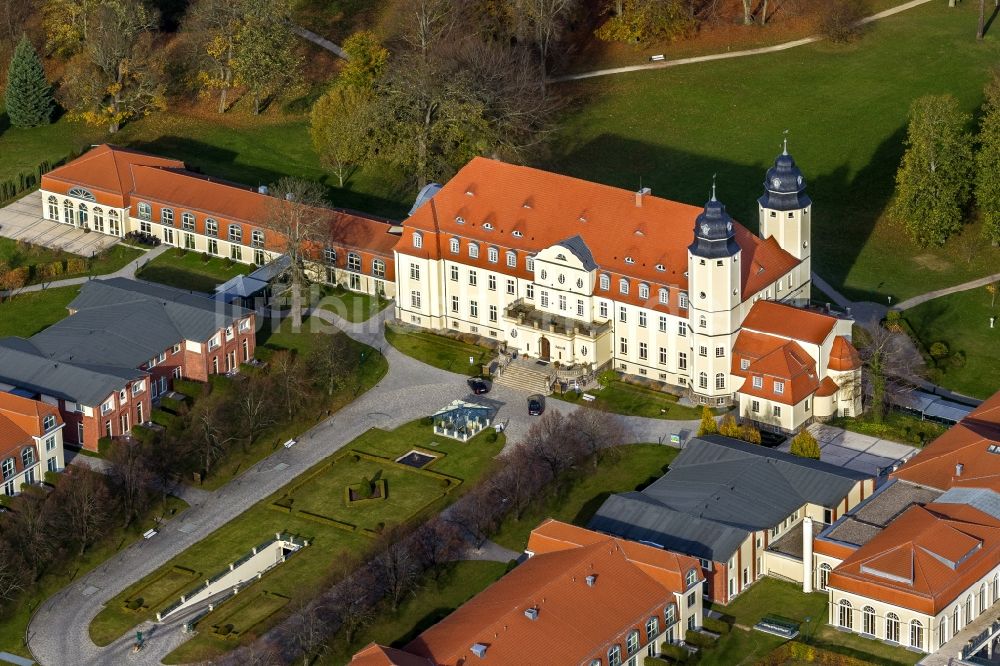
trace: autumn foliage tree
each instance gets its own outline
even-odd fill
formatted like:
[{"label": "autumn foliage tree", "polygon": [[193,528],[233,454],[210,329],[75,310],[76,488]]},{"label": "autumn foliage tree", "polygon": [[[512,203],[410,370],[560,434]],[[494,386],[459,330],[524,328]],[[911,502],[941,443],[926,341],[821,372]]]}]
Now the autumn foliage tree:
[{"label": "autumn foliage tree", "polygon": [[718,433],[719,432],[717,423],[711,409],[707,406],[702,406],[701,420],[697,434],[699,436]]},{"label": "autumn foliage tree", "polygon": [[617,0],[607,7],[607,12],[611,15],[596,32],[596,36],[603,41],[612,41],[632,43],[644,43],[656,40],[672,40],[683,36],[695,27],[695,20],[683,0]]},{"label": "autumn foliage tree", "polygon": [[821,456],[820,447],[815,437],[806,429],[802,429],[792,440],[790,452],[794,455],[801,457],[819,460]]},{"label": "autumn foliage tree", "polygon": [[984,238],[993,245],[1000,244],[1000,72],[995,71],[984,92],[985,96],[980,124],[979,138],[979,147],[976,156],[975,198],[983,223],[982,233]]}]

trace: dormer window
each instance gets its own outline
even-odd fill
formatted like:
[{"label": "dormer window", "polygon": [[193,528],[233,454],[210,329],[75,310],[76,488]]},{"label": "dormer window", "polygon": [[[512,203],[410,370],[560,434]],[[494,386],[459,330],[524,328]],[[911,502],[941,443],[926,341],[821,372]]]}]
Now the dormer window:
[{"label": "dormer window", "polygon": [[625,262],[628,264],[633,264],[635,263],[635,259],[633,257],[629,256],[628,255],[625,259]]},{"label": "dormer window", "polygon": [[469,243],[468,249],[470,258],[479,258],[479,251],[478,244],[474,243]]},{"label": "dormer window", "polygon": [[519,230],[512,231],[512,235],[517,238],[519,238],[523,237],[523,233]]},{"label": "dormer window", "polygon": [[506,251],[506,263],[508,267],[517,267],[517,257],[515,252],[511,251]]},{"label": "dormer window", "polygon": [[495,247],[488,247],[488,261],[492,263],[497,263],[499,256],[499,250]]},{"label": "dormer window", "polygon": [[752,384],[754,388],[758,389],[762,388],[763,384],[762,377],[758,376],[754,376],[752,380]]},{"label": "dormer window", "polygon": [[602,274],[599,279],[600,289],[605,290],[610,290],[610,277],[606,274]]},{"label": "dormer window", "polygon": [[56,417],[53,415],[46,415],[43,419],[43,430],[47,432],[56,426]]},{"label": "dormer window", "polygon": [[750,362],[749,359],[745,358],[741,358],[740,363],[741,370],[747,370],[749,366]]},{"label": "dormer window", "polygon": [[649,299],[649,285],[642,282],[639,286],[639,297],[643,299]]},{"label": "dormer window", "polygon": [[526,270],[533,273],[534,267],[534,257],[528,256],[526,259]]},{"label": "dormer window", "polygon": [[174,220],[174,214],[172,209],[168,208],[161,208],[161,224],[169,226],[173,226]]},{"label": "dormer window", "polygon": [[422,234],[419,232],[414,232],[412,237],[413,243],[413,248],[422,248]]},{"label": "dormer window", "polygon": [[697,570],[693,568],[688,570],[686,574],[685,581],[686,587],[689,587],[693,585],[697,582]]},{"label": "dormer window", "polygon": [[[683,309],[688,308],[688,297],[687,292],[681,292],[679,296],[679,307]],[[685,272],[685,276],[687,275]]]},{"label": "dormer window", "polygon": [[784,390],[784,382],[775,380],[773,385],[774,387],[774,392],[777,394],[783,394]]},{"label": "dormer window", "polygon": [[147,203],[140,202],[137,206],[138,213],[138,217],[143,220],[149,221],[151,218],[151,206]]},{"label": "dormer window", "polygon": [[466,196],[474,196],[474,191],[471,189],[470,189],[465,192]]},{"label": "dormer window", "polygon": [[460,252],[460,243],[459,239],[455,238],[451,238],[449,243],[451,252],[456,254]]},{"label": "dormer window", "polygon": [[655,268],[657,271],[664,272],[666,271],[664,264],[660,263],[661,264],[656,264]]},{"label": "dormer window", "polygon": [[494,227],[491,223],[488,222],[483,225],[484,230],[491,231],[495,228]]},{"label": "dormer window", "polygon": [[658,300],[660,304],[669,304],[669,293],[668,289],[664,288],[660,288],[658,291]]},{"label": "dormer window", "polygon": [[619,282],[619,287],[620,293],[625,294],[629,294],[629,280],[622,278]]},{"label": "dormer window", "polygon": [[465,219],[461,216],[456,216],[454,221],[458,224],[463,224],[465,223]]}]

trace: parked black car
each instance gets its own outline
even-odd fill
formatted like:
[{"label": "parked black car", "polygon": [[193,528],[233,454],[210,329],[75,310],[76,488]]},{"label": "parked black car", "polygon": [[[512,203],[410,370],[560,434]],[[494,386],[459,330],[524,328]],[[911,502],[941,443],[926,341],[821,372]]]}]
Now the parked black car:
[{"label": "parked black car", "polygon": [[476,395],[486,394],[490,391],[491,385],[488,380],[481,378],[471,378],[467,381],[471,391]]},{"label": "parked black car", "polygon": [[545,397],[539,394],[535,394],[527,398],[528,412],[529,416],[537,416],[543,414],[545,407]]}]

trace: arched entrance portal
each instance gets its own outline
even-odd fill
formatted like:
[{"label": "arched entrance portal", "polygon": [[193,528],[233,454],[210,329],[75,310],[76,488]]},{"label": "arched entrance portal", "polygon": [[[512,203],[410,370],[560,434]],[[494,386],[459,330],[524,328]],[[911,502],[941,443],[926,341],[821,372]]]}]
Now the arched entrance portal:
[{"label": "arched entrance portal", "polygon": [[545,337],[540,338],[540,350],[539,359],[546,361],[550,360],[550,341]]}]

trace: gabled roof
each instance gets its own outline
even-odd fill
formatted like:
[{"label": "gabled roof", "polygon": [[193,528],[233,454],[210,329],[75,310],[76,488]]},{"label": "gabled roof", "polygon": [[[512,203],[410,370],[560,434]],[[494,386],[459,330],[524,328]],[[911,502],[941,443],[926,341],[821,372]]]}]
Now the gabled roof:
[{"label": "gabled roof", "polygon": [[828,366],[829,370],[836,371],[843,371],[854,370],[861,367],[862,363],[858,352],[851,342],[847,340],[845,336],[840,335],[835,337],[831,351]]},{"label": "gabled roof", "polygon": [[215,297],[218,298],[224,296],[233,296],[245,298],[252,296],[267,288],[268,282],[245,275],[240,274],[234,277],[215,288]]},{"label": "gabled roof", "polygon": [[124,199],[126,206],[129,193],[135,189],[134,174],[137,169],[152,167],[159,169],[184,169],[185,165],[179,160],[164,158],[106,144],[91,149],[80,157],[46,174],[45,178],[57,179],[73,185],[77,184],[120,196]]},{"label": "gabled roof", "polygon": [[[795,405],[816,392],[820,385],[814,359],[795,341],[787,341],[757,360],[753,361],[745,372],[747,378],[738,390],[744,394],[767,399],[789,405]],[[756,376],[762,379],[760,388],[755,387],[752,378]],[[781,385],[781,391],[776,390]]]},{"label": "gabled roof", "polygon": [[431,661],[423,657],[416,656],[399,649],[382,646],[372,643],[354,655],[348,666],[435,666]]},{"label": "gabled roof", "polygon": [[838,321],[836,317],[768,300],[758,300],[752,307],[743,322],[743,329],[769,334],[819,345],[824,342]]},{"label": "gabled roof", "polygon": [[31,437],[41,437],[45,432],[43,420],[47,416],[53,416],[58,424],[62,420],[55,407],[42,402],[0,391],[0,458],[4,458],[14,453],[21,447],[33,443]]},{"label": "gabled roof", "polygon": [[35,335],[30,341],[48,358],[74,363],[136,368],[172,346],[186,340],[205,342],[219,330],[248,315],[249,311],[239,307],[225,304],[197,293],[123,278],[86,281],[78,296],[67,306],[75,313]]},{"label": "gabled roof", "polygon": [[[477,663],[480,659],[470,651],[475,643],[486,647],[483,662],[501,664],[581,664],[606,654],[610,643],[623,642],[625,633],[640,628],[651,615],[662,615],[664,607],[686,590],[662,584],[665,577],[649,573],[659,568],[682,580],[683,572],[674,570],[677,565],[701,573],[694,560],[638,544],[627,544],[613,537],[580,534],[580,528],[558,527],[546,522],[540,529],[564,542],[534,556],[405,646],[406,652],[428,658],[432,663],[444,666]],[[524,614],[529,608],[538,612],[533,620]],[[587,576],[594,576],[592,585],[587,583]],[[540,537],[533,537],[537,548]]]},{"label": "gabled roof", "polygon": [[991,397],[900,467],[892,476],[944,490],[957,486],[976,487],[985,487],[1000,491],[1000,391]]},{"label": "gabled roof", "polygon": [[[695,221],[702,208],[646,194],[638,198],[635,192],[528,167],[511,164],[476,156],[431,198],[429,204],[418,206],[404,223],[406,229],[457,236],[531,253],[579,235],[593,254],[594,262],[601,270],[687,289],[687,249],[693,238]],[[742,251],[744,298],[759,291],[800,263],[772,238],[764,240],[735,223],[735,239]],[[399,249],[409,254],[429,254],[435,250],[426,245],[421,249],[400,245]],[[665,271],[657,271],[656,265],[664,265]]]},{"label": "gabled roof", "polygon": [[[1000,520],[967,504],[943,503],[939,501],[925,506],[913,506],[843,561],[830,575],[829,586],[837,590],[853,592],[867,597],[932,615],[936,615],[958,600],[958,596],[995,567],[1000,558]],[[1000,499],[990,499],[991,505]]]}]

